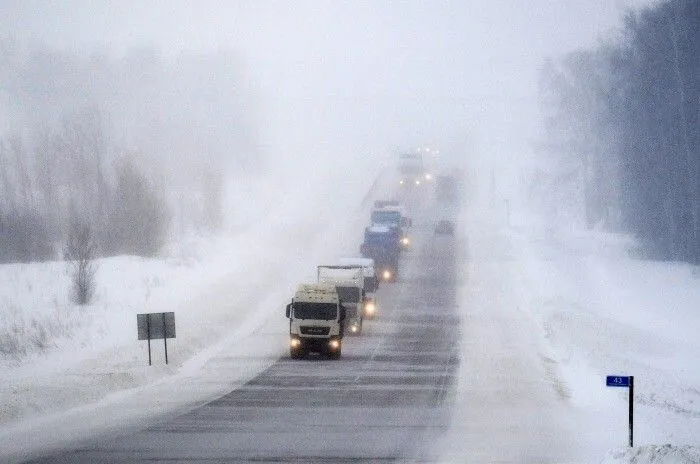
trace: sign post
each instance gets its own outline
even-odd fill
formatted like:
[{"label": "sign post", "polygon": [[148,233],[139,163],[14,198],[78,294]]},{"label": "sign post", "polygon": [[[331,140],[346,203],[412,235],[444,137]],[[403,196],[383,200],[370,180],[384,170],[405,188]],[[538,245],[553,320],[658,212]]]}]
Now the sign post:
[{"label": "sign post", "polygon": [[164,312],[162,313],[151,313],[137,314],[137,320],[138,340],[148,340],[149,364],[151,366],[151,339],[164,339],[165,359],[166,364],[168,364],[167,338],[175,338],[175,321],[174,312]]},{"label": "sign post", "polygon": [[624,387],[628,388],[628,404],[629,412],[628,410],[629,428],[629,446],[633,448],[633,415],[634,381],[634,376],[606,376],[606,386],[613,387]]}]

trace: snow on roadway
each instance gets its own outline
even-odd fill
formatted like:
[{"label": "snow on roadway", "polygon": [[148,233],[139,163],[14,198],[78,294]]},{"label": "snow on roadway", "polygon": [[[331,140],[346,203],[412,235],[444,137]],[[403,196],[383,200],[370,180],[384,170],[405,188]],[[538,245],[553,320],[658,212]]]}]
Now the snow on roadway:
[{"label": "snow on roadway", "polygon": [[[513,228],[484,211],[474,207],[464,218],[469,245],[462,295],[462,359],[453,426],[440,445],[446,462],[573,462],[700,463],[700,342],[697,337],[700,324],[700,274],[696,267],[682,264],[658,263],[633,258],[633,242],[625,237],[557,229],[522,220]],[[635,449],[627,450],[627,390],[604,387],[606,374],[635,375]]]},{"label": "snow on roadway", "polygon": [[[0,365],[5,382],[0,387],[0,458],[84,438],[92,433],[111,431],[117,424],[139,426],[159,414],[174,414],[232,389],[274,362],[286,349],[285,322],[280,309],[299,280],[313,279],[316,263],[349,253],[359,241],[358,204],[369,183],[344,183],[340,173],[330,181],[314,182],[328,173],[319,173],[303,184],[283,177],[237,184],[238,204],[229,235],[197,239],[160,260],[121,257],[101,260],[97,304],[77,311],[66,301],[67,276],[59,263],[0,266],[1,343],[18,334],[27,347],[44,345],[43,351],[31,351],[17,360],[4,355]],[[607,235],[557,230],[522,221],[510,228],[477,209],[463,215],[469,246],[462,292],[462,359],[453,426],[439,444],[447,462],[495,462],[697,462],[700,433],[700,347],[696,335],[700,326],[698,270],[688,265],[644,261],[628,257],[631,241]],[[135,314],[139,312],[176,310],[179,338],[169,341],[170,366],[163,365],[161,345],[154,343],[154,366],[146,366],[145,344],[135,341]],[[605,374],[635,374],[637,449],[626,450],[626,392],[603,387]],[[335,219],[327,229],[316,231],[319,217]],[[278,196],[280,189],[294,189],[295,195]]]}]

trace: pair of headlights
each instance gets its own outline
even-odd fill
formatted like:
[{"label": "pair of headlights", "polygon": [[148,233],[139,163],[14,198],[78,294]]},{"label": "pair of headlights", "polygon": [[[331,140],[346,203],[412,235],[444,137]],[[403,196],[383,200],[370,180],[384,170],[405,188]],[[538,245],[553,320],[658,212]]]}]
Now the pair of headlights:
[{"label": "pair of headlights", "polygon": [[[329,340],[329,346],[332,350],[336,350],[340,348],[340,341],[334,338]],[[290,343],[291,348],[295,349],[300,347],[301,345],[301,340],[298,338],[291,338]],[[355,332],[357,330],[356,326],[355,328]]]}]

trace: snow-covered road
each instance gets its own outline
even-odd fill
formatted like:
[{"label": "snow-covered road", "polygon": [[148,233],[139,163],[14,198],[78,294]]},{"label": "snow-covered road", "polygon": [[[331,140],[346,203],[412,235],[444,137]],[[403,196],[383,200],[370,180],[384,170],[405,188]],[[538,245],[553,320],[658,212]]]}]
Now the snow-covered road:
[{"label": "snow-covered road", "polygon": [[477,217],[473,219],[468,231],[469,242],[466,277],[460,291],[462,331],[461,363],[453,424],[442,446],[447,451],[443,456],[444,461],[477,463],[576,462],[582,457],[580,437],[572,423],[580,422],[581,416],[570,406],[568,387],[560,379],[556,361],[548,356],[548,348],[543,345],[543,334],[534,317],[523,304],[519,290],[519,261],[509,235],[500,228],[501,224],[488,223]]}]

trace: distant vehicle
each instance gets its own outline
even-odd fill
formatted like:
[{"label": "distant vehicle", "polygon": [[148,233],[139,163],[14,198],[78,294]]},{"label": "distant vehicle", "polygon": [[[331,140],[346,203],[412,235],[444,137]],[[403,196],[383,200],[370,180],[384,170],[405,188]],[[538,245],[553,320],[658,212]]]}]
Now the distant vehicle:
[{"label": "distant vehicle", "polygon": [[380,281],[385,282],[395,282],[398,274],[398,259],[400,247],[398,231],[394,228],[384,225],[373,225],[365,229],[364,241],[359,249],[363,257],[374,259]]},{"label": "distant vehicle", "polygon": [[363,271],[364,283],[363,318],[372,319],[376,317],[379,307],[376,296],[376,292],[378,288],[378,277],[376,271],[374,259],[369,258],[341,258],[338,264],[348,266],[361,266]]},{"label": "distant vehicle", "polygon": [[342,340],[344,333],[345,312],[337,291],[334,285],[312,284],[300,284],[293,299],[286,307],[286,317],[290,319],[290,356],[294,359],[301,358],[311,352],[325,354],[332,359],[340,358],[342,347]]},{"label": "distant vehicle", "polygon": [[435,228],[435,235],[454,235],[454,223],[449,220],[441,220],[436,223]]},{"label": "distant vehicle", "polygon": [[405,229],[413,224],[411,220],[406,214],[405,208],[397,202],[375,202],[375,206],[379,203],[382,207],[376,207],[372,210],[370,218],[372,225],[381,225],[389,227],[396,230],[398,234],[398,242],[401,249],[407,249],[410,245],[410,239]]},{"label": "distant vehicle", "polygon": [[404,153],[399,156],[398,170],[399,170],[400,177],[399,184],[405,187],[418,187],[424,183],[432,180],[432,176],[425,167],[422,154],[420,153]]},{"label": "distant vehicle", "polygon": [[363,306],[365,297],[364,284],[364,272],[362,267],[358,265],[322,265],[317,267],[317,280],[319,284],[326,284],[335,285],[341,304],[345,311],[345,321],[349,334],[358,335],[362,333],[363,319]]}]

